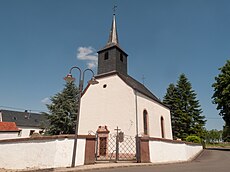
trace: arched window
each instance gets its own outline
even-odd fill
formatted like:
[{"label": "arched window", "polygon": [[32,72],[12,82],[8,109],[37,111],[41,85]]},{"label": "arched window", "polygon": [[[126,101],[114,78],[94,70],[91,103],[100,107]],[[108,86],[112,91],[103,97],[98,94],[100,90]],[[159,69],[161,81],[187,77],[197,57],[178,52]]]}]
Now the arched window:
[{"label": "arched window", "polygon": [[164,119],[161,115],[161,132],[162,138],[165,138],[164,127]]},{"label": "arched window", "polygon": [[146,110],[144,110],[143,113],[143,121],[144,131],[144,135],[148,135],[148,114]]}]

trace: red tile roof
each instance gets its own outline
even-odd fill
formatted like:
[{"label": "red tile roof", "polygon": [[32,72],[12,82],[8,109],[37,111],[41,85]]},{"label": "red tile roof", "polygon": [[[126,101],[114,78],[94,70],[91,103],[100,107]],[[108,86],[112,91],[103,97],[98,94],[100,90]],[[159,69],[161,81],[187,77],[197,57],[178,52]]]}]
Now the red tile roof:
[{"label": "red tile roof", "polygon": [[3,131],[19,131],[19,130],[16,125],[15,122],[0,122],[0,132]]}]

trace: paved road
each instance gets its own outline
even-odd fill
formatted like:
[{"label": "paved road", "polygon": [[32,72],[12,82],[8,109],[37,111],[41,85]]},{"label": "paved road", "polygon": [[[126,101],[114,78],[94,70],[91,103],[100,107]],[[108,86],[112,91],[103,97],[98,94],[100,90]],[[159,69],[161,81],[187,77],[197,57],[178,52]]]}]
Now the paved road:
[{"label": "paved road", "polygon": [[121,168],[96,170],[92,170],[92,172],[230,172],[230,149],[208,149],[203,152],[197,159],[191,162],[175,164],[163,165],[146,166],[138,167],[131,167]]}]

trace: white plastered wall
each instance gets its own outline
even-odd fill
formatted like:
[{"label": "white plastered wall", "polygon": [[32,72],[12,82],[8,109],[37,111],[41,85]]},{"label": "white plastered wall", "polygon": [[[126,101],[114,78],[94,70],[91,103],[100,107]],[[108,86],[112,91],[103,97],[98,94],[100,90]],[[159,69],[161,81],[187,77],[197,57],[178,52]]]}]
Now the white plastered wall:
[{"label": "white plastered wall", "polygon": [[[171,120],[170,113],[169,109],[166,108],[160,104],[139,93],[135,93],[134,89],[127,85],[121,78],[116,75],[110,76],[98,79],[99,84],[90,86],[82,97],[80,117],[79,128],[79,134],[87,134],[91,131],[96,132],[99,126],[107,126],[111,133],[115,133],[114,129],[118,126],[126,135],[135,136],[136,134],[136,115],[138,116],[138,135],[141,137],[144,131],[143,126],[143,111],[147,109],[148,115],[149,136],[161,138],[161,132],[160,123],[161,115],[164,119],[164,124],[165,138],[172,139]],[[137,106],[138,112],[136,113],[136,104]],[[102,87],[106,85],[105,89]],[[136,97],[137,99],[137,105],[136,102]]]},{"label": "white plastered wall", "polygon": [[21,131],[20,137],[27,138],[25,137],[30,137],[30,131],[34,131],[34,133],[38,133],[44,129],[33,127],[29,127],[21,126],[17,126]]},{"label": "white plastered wall", "polygon": [[[10,169],[24,169],[33,168],[37,169],[48,168],[63,167],[67,167],[71,166],[72,155],[73,149],[73,145],[74,139],[56,139],[54,140],[35,140],[24,142],[18,142],[0,143],[0,160],[1,158],[0,165],[1,168]],[[77,146],[76,165],[83,165],[85,156],[85,145],[86,139],[78,139]]]},{"label": "white plastered wall", "polygon": [[164,106],[145,96],[143,94],[137,93],[138,116],[139,122],[138,127],[139,125],[139,132],[138,134],[142,136],[144,135],[144,128],[143,115],[143,111],[146,110],[148,115],[147,124],[148,122],[148,136],[153,137],[162,138],[161,127],[161,117],[163,117],[164,121],[164,126],[163,124],[164,130],[164,138],[168,139],[172,139],[172,135],[171,120],[170,110],[165,107]]},{"label": "white plastered wall", "polygon": [[18,135],[18,131],[14,131],[16,132],[0,132],[0,140],[12,138],[18,138],[19,136]]},{"label": "white plastered wall", "polygon": [[182,143],[165,142],[161,141],[149,141],[149,142],[150,162],[155,163],[165,163],[180,162],[187,161],[193,158],[200,153],[203,149],[202,145],[198,145],[192,144],[194,145],[189,145],[185,143],[181,142]]},{"label": "white plastered wall", "polygon": [[91,131],[96,132],[99,126],[108,126],[109,133],[115,133],[114,129],[118,126],[126,135],[130,135],[134,136],[136,132],[135,127],[136,120],[135,113],[135,102],[134,98],[133,89],[127,86],[127,84],[122,81],[116,74],[112,76],[98,79],[99,84],[90,86],[82,97],[81,108],[79,126],[79,134],[87,134]]}]

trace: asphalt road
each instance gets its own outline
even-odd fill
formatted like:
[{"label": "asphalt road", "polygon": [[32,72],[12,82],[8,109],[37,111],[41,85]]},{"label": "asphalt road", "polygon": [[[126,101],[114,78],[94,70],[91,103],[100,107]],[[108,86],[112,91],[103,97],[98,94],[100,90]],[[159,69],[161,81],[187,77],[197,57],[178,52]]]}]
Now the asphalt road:
[{"label": "asphalt road", "polygon": [[111,169],[91,170],[94,172],[230,172],[230,149],[206,149],[198,158],[191,162],[172,164],[164,165],[144,166],[137,167],[133,167],[117,168]]}]

